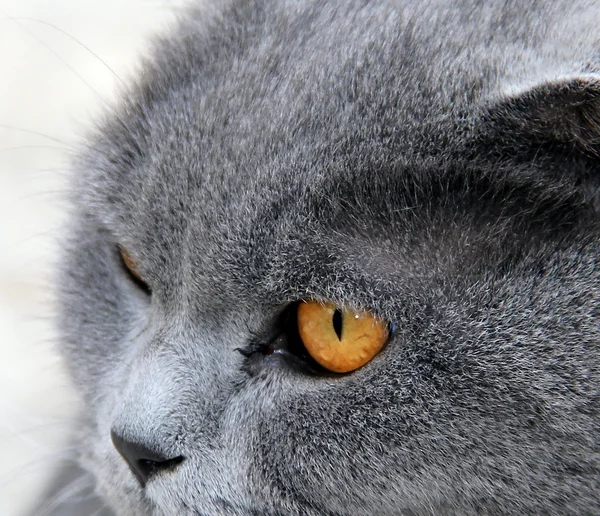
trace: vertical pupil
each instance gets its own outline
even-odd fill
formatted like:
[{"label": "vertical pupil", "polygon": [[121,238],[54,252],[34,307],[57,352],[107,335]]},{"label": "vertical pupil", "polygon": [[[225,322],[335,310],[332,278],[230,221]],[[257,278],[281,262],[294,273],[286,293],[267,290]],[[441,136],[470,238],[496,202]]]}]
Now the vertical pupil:
[{"label": "vertical pupil", "polygon": [[332,320],[334,329],[337,335],[339,340],[341,341],[342,331],[342,314],[340,310],[336,309],[333,315],[333,316]]}]

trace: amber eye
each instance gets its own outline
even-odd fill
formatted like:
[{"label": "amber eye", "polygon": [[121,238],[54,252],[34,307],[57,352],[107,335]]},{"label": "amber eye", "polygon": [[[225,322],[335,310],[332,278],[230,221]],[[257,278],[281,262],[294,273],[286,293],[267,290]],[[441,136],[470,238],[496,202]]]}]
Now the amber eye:
[{"label": "amber eye", "polygon": [[308,301],[299,303],[297,316],[298,330],[301,338],[306,349],[313,359],[325,368],[333,372],[344,373],[352,371],[361,367],[367,363],[380,351],[387,341],[389,336],[389,325],[381,319],[367,312],[356,312],[339,308],[330,303],[314,301]]},{"label": "amber eye", "polygon": [[142,278],[137,263],[128,251],[119,245],[118,247],[123,264],[136,284],[146,291],[150,291],[149,287],[146,282]]}]

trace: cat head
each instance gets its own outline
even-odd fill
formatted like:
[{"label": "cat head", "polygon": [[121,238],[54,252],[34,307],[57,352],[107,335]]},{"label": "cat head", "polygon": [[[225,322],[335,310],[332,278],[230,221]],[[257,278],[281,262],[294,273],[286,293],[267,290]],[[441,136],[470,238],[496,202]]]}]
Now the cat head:
[{"label": "cat head", "polygon": [[[436,26],[385,5],[240,3],[212,13],[191,10],[170,37],[160,41],[136,85],[98,127],[77,164],[76,192],[59,285],[64,355],[86,402],[81,431],[82,464],[96,476],[98,493],[120,514],[454,514],[552,512],[581,514],[597,503],[598,369],[598,128],[599,78],[588,69],[511,85],[528,70],[515,53],[510,71],[498,67],[512,56],[501,44],[485,44],[486,29],[452,18],[459,34],[436,43]],[[304,307],[334,307],[327,331],[348,332],[348,325],[336,329],[335,312],[372,317],[382,328],[382,346],[365,364],[349,372],[332,371],[310,353],[298,319]],[[533,38],[515,17],[516,37]]]}]

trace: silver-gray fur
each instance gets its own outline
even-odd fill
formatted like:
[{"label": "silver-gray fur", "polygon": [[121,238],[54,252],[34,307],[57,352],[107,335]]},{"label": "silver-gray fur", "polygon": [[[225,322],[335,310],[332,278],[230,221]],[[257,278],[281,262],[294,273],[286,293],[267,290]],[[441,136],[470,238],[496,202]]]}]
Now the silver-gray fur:
[{"label": "silver-gray fur", "polygon": [[[59,282],[60,322],[64,355],[86,402],[80,430],[81,464],[94,475],[97,493],[118,515],[579,515],[600,515],[600,217],[600,3],[595,1],[361,0],[231,0],[210,8],[190,8],[144,63],[137,81],[91,133],[76,165],[74,201]],[[373,311],[398,326],[392,340],[372,362],[347,376],[310,375],[283,362],[252,363],[238,351],[257,335],[267,335],[286,306],[311,297]],[[154,476],[143,488],[111,443],[110,430],[166,456],[186,458],[176,469]],[[120,263],[117,245],[123,245],[137,259],[151,296],[133,282]]]}]

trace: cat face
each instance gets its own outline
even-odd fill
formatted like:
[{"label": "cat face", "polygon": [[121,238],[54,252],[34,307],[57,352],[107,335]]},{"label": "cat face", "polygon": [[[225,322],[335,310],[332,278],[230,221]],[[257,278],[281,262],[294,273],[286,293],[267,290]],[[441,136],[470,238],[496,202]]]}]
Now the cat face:
[{"label": "cat face", "polygon": [[[392,2],[366,6],[359,2],[279,3],[241,2],[213,11],[191,9],[170,38],[159,41],[138,82],[92,135],[79,161],[71,229],[65,240],[60,295],[64,354],[87,405],[81,428],[82,464],[96,476],[98,493],[119,514],[461,514],[588,513],[598,506],[598,308],[597,125],[598,82],[591,68],[578,69],[566,58],[585,60],[593,41],[581,26],[569,49],[546,38],[574,7],[558,6],[535,25],[540,13],[489,12],[472,6],[425,5],[408,14]],[[347,337],[351,323],[335,321],[335,313],[364,315],[381,324],[381,345],[364,364],[348,372],[336,372],[309,353],[298,315],[307,306],[332,306],[331,328]],[[557,72],[541,78],[542,62]]]}]

